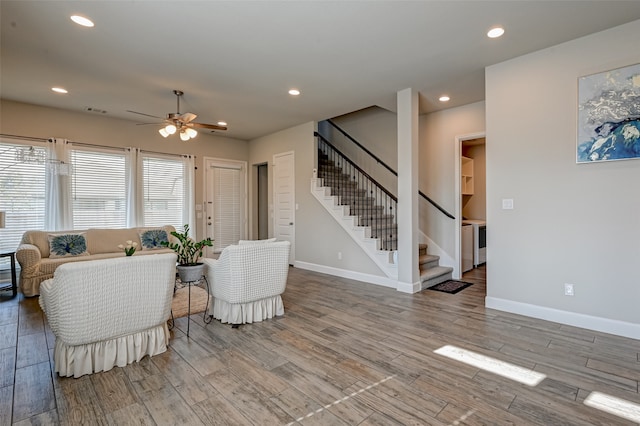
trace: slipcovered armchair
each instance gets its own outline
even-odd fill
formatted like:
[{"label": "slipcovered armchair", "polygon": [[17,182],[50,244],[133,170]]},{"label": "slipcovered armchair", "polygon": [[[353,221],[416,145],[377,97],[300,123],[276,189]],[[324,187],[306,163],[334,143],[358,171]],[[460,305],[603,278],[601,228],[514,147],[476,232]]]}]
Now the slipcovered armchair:
[{"label": "slipcovered armchair", "polygon": [[285,289],[288,275],[290,242],[286,241],[274,242],[245,242],[245,244],[232,245],[225,248],[218,259],[202,259],[207,266],[206,272],[212,299],[212,316],[224,323],[229,323],[235,325],[257,322],[276,316],[284,316],[284,307],[281,295]]},{"label": "slipcovered armchair", "polygon": [[139,361],[146,355],[151,356],[165,352],[169,339],[167,321],[170,316],[175,277],[176,253],[161,254],[66,263],[57,267],[53,278],[43,282],[40,287],[40,305],[45,313],[55,337],[54,364],[59,375],[79,377],[85,374],[109,370],[116,366],[120,367]]}]

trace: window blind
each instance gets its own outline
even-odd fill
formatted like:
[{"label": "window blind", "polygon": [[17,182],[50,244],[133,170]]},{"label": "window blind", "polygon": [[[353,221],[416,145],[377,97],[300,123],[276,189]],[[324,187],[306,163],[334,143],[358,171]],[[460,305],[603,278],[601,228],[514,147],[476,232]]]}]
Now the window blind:
[{"label": "window blind", "polygon": [[241,236],[241,193],[241,169],[235,169],[214,167],[212,171],[213,173],[213,212],[214,218],[213,222],[214,246],[214,252],[219,252],[227,246],[232,244],[236,244]]},{"label": "window blind", "polygon": [[27,230],[44,229],[45,201],[45,163],[30,162],[22,153],[33,147],[34,158],[43,158],[47,156],[44,147],[30,146],[5,142],[0,142],[0,210],[6,213],[5,228],[0,229],[0,252],[14,252],[18,246],[23,234]]},{"label": "window blind", "polygon": [[183,228],[183,211],[185,203],[186,191],[185,186],[184,165],[182,160],[145,156],[143,156],[144,217],[144,226],[157,226],[172,225],[179,230]]},{"label": "window blind", "polygon": [[70,152],[73,174],[70,180],[72,201],[73,223],[75,229],[100,228],[122,228],[126,227],[127,200],[126,195],[126,160],[125,153],[82,150],[73,148]]}]

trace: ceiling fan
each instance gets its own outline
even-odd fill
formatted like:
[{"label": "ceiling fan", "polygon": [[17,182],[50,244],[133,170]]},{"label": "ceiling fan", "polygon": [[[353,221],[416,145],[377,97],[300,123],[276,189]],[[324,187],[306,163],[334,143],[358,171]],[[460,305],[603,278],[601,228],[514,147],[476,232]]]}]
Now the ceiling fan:
[{"label": "ceiling fan", "polygon": [[[177,112],[167,114],[166,118],[156,116],[135,111],[127,110],[127,112],[146,116],[156,118],[163,120],[162,124],[166,125],[160,129],[159,132],[165,138],[177,132],[182,140],[186,141],[197,136],[198,132],[194,128],[200,128],[216,130],[227,130],[227,126],[192,122],[198,115],[188,112],[184,113],[180,113],[180,99],[185,93],[177,89],[172,91],[177,97]],[[152,124],[150,123],[142,123],[145,124]]]}]

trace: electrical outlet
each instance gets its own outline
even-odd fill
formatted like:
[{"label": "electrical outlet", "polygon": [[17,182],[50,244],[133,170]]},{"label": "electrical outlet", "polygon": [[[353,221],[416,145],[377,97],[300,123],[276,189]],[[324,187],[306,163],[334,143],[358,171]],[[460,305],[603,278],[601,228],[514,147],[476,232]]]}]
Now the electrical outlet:
[{"label": "electrical outlet", "polygon": [[338,260],[342,260],[342,252],[338,252]]},{"label": "electrical outlet", "polygon": [[564,294],[567,296],[574,296],[574,286],[573,284],[565,283],[564,286]]}]

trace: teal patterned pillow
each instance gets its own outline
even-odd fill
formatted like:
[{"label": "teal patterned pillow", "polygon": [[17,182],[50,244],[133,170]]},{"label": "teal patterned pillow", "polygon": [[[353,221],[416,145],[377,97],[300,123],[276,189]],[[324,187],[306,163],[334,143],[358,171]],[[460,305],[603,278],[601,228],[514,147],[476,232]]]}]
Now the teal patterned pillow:
[{"label": "teal patterned pillow", "polygon": [[86,240],[83,233],[78,234],[49,234],[48,238],[50,247],[50,258],[56,258],[78,256],[84,256],[89,255],[86,245]]},{"label": "teal patterned pillow", "polygon": [[168,237],[167,232],[163,229],[151,229],[140,232],[140,237],[142,248],[146,250],[149,250],[165,248],[162,244],[162,242],[168,242]]}]

